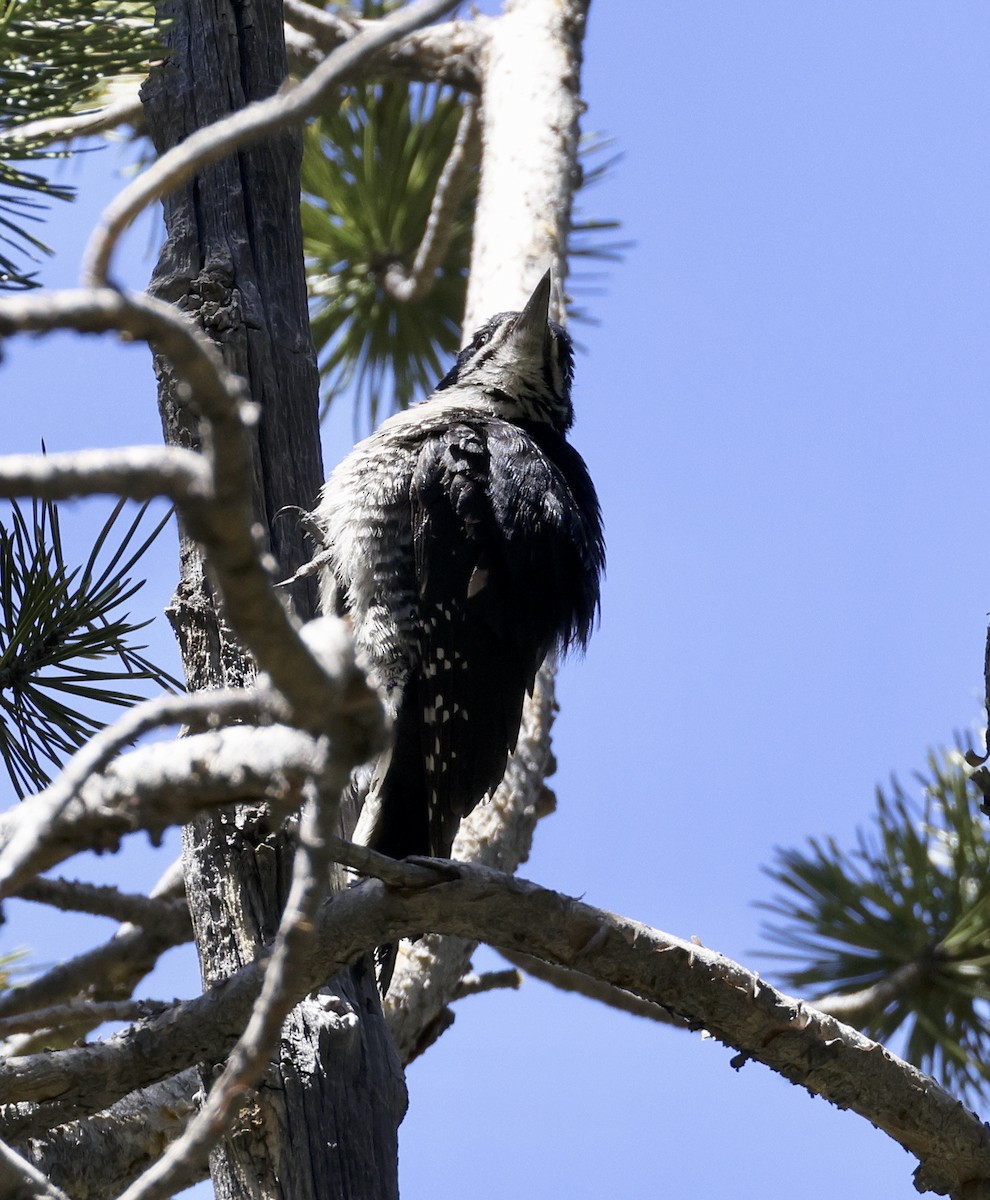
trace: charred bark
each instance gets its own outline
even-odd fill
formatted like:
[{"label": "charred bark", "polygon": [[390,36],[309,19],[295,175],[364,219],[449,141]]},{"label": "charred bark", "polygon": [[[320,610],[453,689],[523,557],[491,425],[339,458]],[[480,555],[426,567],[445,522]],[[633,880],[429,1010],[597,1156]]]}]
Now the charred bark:
[{"label": "charred bark", "polygon": [[[221,349],[228,366],[243,376],[261,413],[254,450],[254,500],[259,528],[279,577],[286,577],[307,557],[298,521],[275,518],[284,505],[311,506],[321,482],[316,362],[309,331],[299,214],[299,134],[291,131],[227,157],[164,200],[167,239],[150,290],[193,315]],[[375,993],[373,974],[360,967],[333,980],[293,1012],[283,1031],[281,1050],[263,1085],[245,1101],[237,1132],[213,1154],[211,1168],[218,1197],[276,1197],[287,1200],[396,1196],[396,1131],[405,1106],[404,1084]],[[146,83],[143,94],[150,132],[159,152],[174,146],[195,129],[276,91],[286,75],[281,4],[273,0],[163,0],[169,59]],[[201,819],[187,827],[185,842],[186,883],[205,985],[211,985],[254,958],[275,933],[290,875],[292,840],[256,805]],[[192,689],[242,684],[254,674],[253,664],[226,628],[197,549],[186,537],[182,540],[180,580],[170,614],[181,648],[189,685]],[[164,437],[172,444],[197,445],[201,435],[163,359],[157,362]],[[292,592],[296,611],[304,621],[315,613],[315,594],[306,580]],[[213,1064],[203,1064],[207,1084]]]}]

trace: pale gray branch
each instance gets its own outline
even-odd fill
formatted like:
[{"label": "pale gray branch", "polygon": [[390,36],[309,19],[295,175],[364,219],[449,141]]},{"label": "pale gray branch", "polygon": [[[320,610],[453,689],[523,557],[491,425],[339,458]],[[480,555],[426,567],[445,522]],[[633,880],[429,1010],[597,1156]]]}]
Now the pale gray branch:
[{"label": "pale gray branch", "polygon": [[[399,39],[372,53],[359,67],[359,78],[402,78],[416,81],[446,83],[464,92],[477,93],[480,89],[481,59],[486,37],[487,19],[479,16],[469,20],[457,20],[423,29]],[[287,45],[293,41],[297,54],[303,43],[295,39],[301,34],[307,41],[307,72],[312,69],[311,53],[324,57],[357,33],[374,25],[373,20],[349,19],[301,0],[284,0]],[[350,82],[350,74],[341,77]]]},{"label": "pale gray branch", "polygon": [[[767,985],[754,974],[717,953],[516,878],[471,864],[421,864],[389,866],[407,874],[402,891],[372,880],[337,894],[320,911],[314,952],[292,983],[298,999],[371,947],[427,928],[520,951],[586,974],[675,1011],[684,1020],[819,1095],[872,1121],[922,1161],[915,1178],[918,1187],[973,1198],[990,1196],[990,1130],[936,1082],[854,1030]],[[200,1059],[217,1055],[237,1037],[261,984],[264,966],[256,961],[208,993],[101,1046],[83,1047],[14,1061],[0,1068],[0,1102],[41,1102],[74,1093],[80,1105],[94,1101],[94,1081],[105,1105],[108,1091],[141,1087]]]},{"label": "pale gray branch", "polygon": [[330,52],[354,36],[362,26],[368,26],[369,22],[317,7],[303,0],[283,0],[283,12],[287,23],[293,27],[320,38],[322,50]]},{"label": "pale gray branch", "polygon": [[[52,1128],[43,1119],[26,1144],[18,1143],[17,1149],[36,1167],[73,1197],[85,1197],[89,1200],[114,1200],[130,1182],[160,1156],[162,1148],[177,1138],[196,1109],[200,1084],[198,1072],[194,1068],[132,1094],[102,1113]],[[189,1164],[190,1182],[207,1177],[206,1156],[197,1164]]]},{"label": "pale gray branch", "polygon": [[115,850],[125,835],[143,829],[156,836],[170,826],[182,824],[204,809],[264,797],[284,813],[299,805],[301,787],[310,774],[324,770],[324,752],[312,737],[283,725],[264,728],[240,726],[140,748],[114,761],[103,775],[90,777],[68,802],[62,793],[41,792],[0,817],[0,895],[14,895],[26,880],[83,849]]},{"label": "pale gray branch", "polygon": [[123,893],[113,886],[63,879],[34,878],[28,881],[18,892],[19,899],[45,904],[63,911],[81,912],[139,926],[170,926],[172,935],[180,940],[192,934],[185,900],[162,900],[139,894]]},{"label": "pale gray branch", "polygon": [[[162,953],[176,945],[189,941],[192,936],[187,912],[182,913],[181,920],[175,910],[184,905],[184,884],[180,864],[177,860],[169,867],[149,894],[148,902],[168,904],[170,916],[146,926],[125,925],[107,942],[53,967],[39,976],[0,995],[0,1016],[7,1017],[69,1002],[79,998],[92,1002],[128,999],[137,985],[155,966]],[[28,1036],[14,1038],[6,1050],[9,1055],[24,1055],[45,1048],[36,1037]],[[90,1020],[79,1028],[80,1036],[98,1022]]]},{"label": "pale gray branch", "polygon": [[[55,966],[40,976],[0,995],[0,1017],[21,1013],[29,1013],[40,1007],[58,1004],[77,996],[85,996],[96,1002],[128,997],[138,983],[153,969],[162,953],[176,945],[191,940],[191,934],[178,936],[167,925],[150,929],[128,926],[109,941]],[[29,1037],[16,1042],[9,1052],[11,1056],[29,1054],[44,1048]],[[89,1022],[89,1029],[99,1022]]]},{"label": "pale gray branch", "polygon": [[200,1111],[177,1141],[126,1191],[120,1200],[166,1200],[178,1188],[191,1181],[192,1172],[206,1150],[214,1145],[231,1125],[241,1093],[259,1083],[277,1046],[283,1022],[299,999],[292,982],[304,967],[317,936],[316,912],[326,896],[331,858],[332,832],[338,821],[340,796],[348,780],[352,763],[330,757],[322,774],[307,781],[308,798],[301,814],[290,889],[261,988],[247,1025]]},{"label": "pale gray branch", "polygon": [[589,976],[582,971],[546,962],[533,956],[501,948],[498,952],[517,969],[536,979],[549,984],[562,991],[577,994],[627,1013],[684,1029],[690,1028],[689,1023],[657,1004],[640,998],[627,990],[618,988]]},{"label": "pale gray branch", "polygon": [[142,123],[143,109],[135,84],[133,91],[101,107],[84,112],[70,113],[56,117],[27,122],[0,131],[0,143],[34,142],[52,143],[72,140],[76,138],[93,136],[128,125],[137,127]]},{"label": "pale gray branch", "polygon": [[235,414],[239,408],[246,408],[243,380],[227,371],[214,344],[174,306],[144,294],[126,294],[114,288],[88,288],[13,295],[0,298],[0,336],[26,332],[43,333],[58,329],[73,329],[83,333],[104,333],[116,331],[151,344],[167,357],[202,413],[212,421]]},{"label": "pale gray branch", "polygon": [[851,1025],[860,1026],[881,1012],[888,1004],[902,996],[919,982],[927,969],[925,964],[916,961],[907,963],[891,973],[888,977],[869,987],[850,993],[835,993],[813,1000],[816,1008]]},{"label": "pale gray branch", "polygon": [[518,969],[510,969],[480,973],[470,972],[462,978],[452,998],[456,1001],[495,990],[518,990],[522,985],[522,975]]},{"label": "pale gray branch", "polygon": [[133,446],[121,449],[89,450],[47,455],[12,455],[0,459],[0,496],[12,498],[27,494],[47,499],[66,499],[99,494],[111,494],[138,500],[167,497],[183,510],[202,503],[212,489],[211,473],[205,460],[194,452],[177,447]]},{"label": "pale gray branch", "polygon": [[108,1001],[96,1003],[85,1000],[32,1011],[20,1016],[0,1019],[0,1040],[16,1034],[46,1030],[63,1035],[66,1027],[84,1026],[88,1028],[107,1022],[132,1022],[146,1019],[159,1014],[170,1006],[164,1002],[143,999],[139,1000]]},{"label": "pale gray branch", "polygon": [[155,697],[136,705],[115,722],[97,733],[72,757],[49,787],[43,793],[52,812],[58,811],[72,800],[89,777],[101,772],[119,752],[145,734],[168,725],[182,724],[190,731],[214,728],[233,723],[270,724],[277,720],[286,720],[289,715],[288,708],[281,696],[270,688],[260,684],[252,689],[221,689],[188,695]]},{"label": "pale gray branch", "polygon": [[508,5],[501,16],[489,24],[484,60],[482,161],[464,320],[467,330],[474,330],[492,311],[516,309],[548,265],[552,266],[557,290],[551,315],[562,319],[560,289],[567,275],[566,252],[578,158],[579,118],[585,106],[580,93],[581,45],[590,0],[529,0]]}]

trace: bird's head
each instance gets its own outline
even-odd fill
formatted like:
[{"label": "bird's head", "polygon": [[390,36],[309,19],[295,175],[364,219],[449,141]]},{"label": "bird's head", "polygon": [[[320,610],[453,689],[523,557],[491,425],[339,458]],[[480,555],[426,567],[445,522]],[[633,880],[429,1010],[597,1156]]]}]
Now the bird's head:
[{"label": "bird's head", "polygon": [[571,338],[562,327],[548,318],[552,275],[548,269],[521,312],[500,313],[489,319],[460,353],[453,367],[437,386],[437,391],[455,388],[481,394],[509,420],[522,420],[549,424],[562,433],[569,429],[574,418],[570,395],[573,372],[573,347]]}]

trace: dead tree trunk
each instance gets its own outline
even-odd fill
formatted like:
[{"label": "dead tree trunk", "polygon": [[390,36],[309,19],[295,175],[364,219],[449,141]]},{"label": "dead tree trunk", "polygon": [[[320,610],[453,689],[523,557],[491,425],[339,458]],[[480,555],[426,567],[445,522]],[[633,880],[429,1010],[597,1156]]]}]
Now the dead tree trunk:
[{"label": "dead tree trunk", "polygon": [[[299,136],[293,132],[231,155],[165,200],[168,239],[153,277],[152,290],[195,316],[220,347],[228,366],[243,376],[261,413],[255,452],[255,502],[259,526],[283,578],[305,558],[297,521],[274,519],[283,505],[311,506],[321,481],[316,363],[309,332],[299,215]],[[387,1200],[397,1194],[396,1135],[405,1105],[404,1082],[378,1005],[372,974],[358,967],[297,1007],[283,1029],[281,1052],[260,1089],[246,1101],[236,1130],[213,1155],[210,1169],[220,1198]],[[280,0],[163,0],[170,58],[143,89],[149,125],[158,151],[167,150],[192,131],[276,90],[286,76]],[[205,985],[218,981],[252,958],[274,936],[289,880],[291,845],[283,832],[269,828],[261,805],[201,819],[186,829],[186,881]],[[191,688],[242,684],[254,669],[225,627],[195,545],[182,540],[181,576],[171,614]],[[198,432],[178,400],[167,364],[159,361],[160,403],[167,441],[195,445]],[[315,614],[314,595],[306,585],[297,587],[292,601],[303,620]],[[207,1084],[213,1065],[203,1064]]]}]

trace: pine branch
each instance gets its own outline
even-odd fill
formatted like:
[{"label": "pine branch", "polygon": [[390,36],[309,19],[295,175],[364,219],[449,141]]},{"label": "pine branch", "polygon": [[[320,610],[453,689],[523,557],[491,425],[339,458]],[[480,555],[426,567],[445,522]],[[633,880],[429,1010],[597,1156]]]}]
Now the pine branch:
[{"label": "pine branch", "polygon": [[[160,686],[180,686],[174,679],[143,656],[132,638],[146,623],[133,623],[120,609],[143,585],[131,581],[130,574],[169,518],[167,514],[138,546],[133,545],[148,506],[141,507],[128,529],[118,535],[116,527],[124,502],[114,507],[84,565],[70,570],[63,551],[58,511],[54,503],[34,500],[30,520],[16,503],[11,505],[9,519],[0,525],[0,755],[19,797],[49,781],[50,769],[103,724],[94,713],[77,707],[80,700],[120,706],[132,703],[140,696],[113,684],[151,683]],[[107,660],[117,659],[117,665],[98,669]]]},{"label": "pine branch", "polygon": [[779,850],[768,874],[783,889],[779,897],[762,907],[779,919],[763,926],[768,940],[781,948],[768,956],[788,965],[781,972],[785,987],[823,997],[822,1006],[861,1025],[864,1031],[885,1043],[902,1036],[907,1057],[965,1096],[987,1094],[990,1084],[990,985],[987,981],[990,939],[990,831],[979,814],[976,792],[960,752],[940,756],[931,754],[920,803],[907,796],[895,780],[889,798],[880,791],[871,831],[858,833],[855,849],[846,853],[833,839],[811,840],[804,850]]},{"label": "pine branch", "polygon": [[355,391],[355,424],[374,426],[383,408],[402,407],[431,391],[459,346],[477,176],[478,145],[473,100],[463,105],[457,96],[436,86],[412,88],[400,80],[351,88],[347,103],[322,114],[304,134],[302,214],[314,341],[319,355],[324,410],[345,390]]},{"label": "pine branch", "polygon": [[25,226],[25,221],[37,221],[44,206],[37,198],[68,200],[75,194],[72,188],[54,184],[37,171],[14,165],[22,161],[37,165],[66,156],[66,152],[46,149],[45,124],[65,117],[71,110],[91,105],[107,78],[133,72],[144,74],[159,56],[153,4],[91,0],[16,0],[4,0],[0,19],[0,188],[12,190],[0,193],[0,241],[13,246],[12,254],[0,253],[0,289],[18,290],[36,286],[36,279],[20,265],[24,258],[34,261],[51,250]]},{"label": "pine branch", "polygon": [[449,250],[454,231],[457,227],[457,213],[463,206],[468,190],[469,175],[478,158],[478,120],[477,103],[471,98],[464,103],[451,148],[437,179],[432,202],[423,235],[410,267],[394,262],[386,268],[383,280],[386,290],[397,300],[404,303],[421,300],[433,287]]}]

